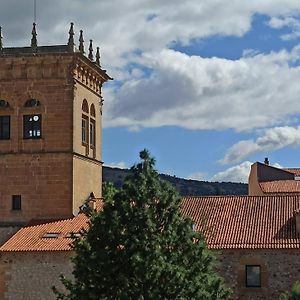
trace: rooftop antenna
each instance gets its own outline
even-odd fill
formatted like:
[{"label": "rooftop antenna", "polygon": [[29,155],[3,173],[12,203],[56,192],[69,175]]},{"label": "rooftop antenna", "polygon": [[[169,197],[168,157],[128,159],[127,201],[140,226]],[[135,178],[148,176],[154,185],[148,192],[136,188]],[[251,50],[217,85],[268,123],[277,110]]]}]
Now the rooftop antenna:
[{"label": "rooftop antenna", "polygon": [[34,0],[34,23],[36,23],[36,0]]}]

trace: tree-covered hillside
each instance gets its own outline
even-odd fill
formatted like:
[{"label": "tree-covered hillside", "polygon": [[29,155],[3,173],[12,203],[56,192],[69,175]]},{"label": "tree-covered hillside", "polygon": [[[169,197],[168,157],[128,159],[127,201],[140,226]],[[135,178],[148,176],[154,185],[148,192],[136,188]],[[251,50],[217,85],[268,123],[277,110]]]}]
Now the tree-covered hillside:
[{"label": "tree-covered hillside", "polygon": [[[162,174],[160,174],[161,178],[171,183],[177,190],[181,196],[198,196],[205,195],[203,196],[212,195],[246,195],[248,191],[248,185],[242,183],[220,182],[211,182],[192,180],[184,179],[173,176]],[[130,173],[130,169],[124,169],[107,167],[103,167],[103,182],[111,182],[118,188],[122,187],[124,180]]]}]

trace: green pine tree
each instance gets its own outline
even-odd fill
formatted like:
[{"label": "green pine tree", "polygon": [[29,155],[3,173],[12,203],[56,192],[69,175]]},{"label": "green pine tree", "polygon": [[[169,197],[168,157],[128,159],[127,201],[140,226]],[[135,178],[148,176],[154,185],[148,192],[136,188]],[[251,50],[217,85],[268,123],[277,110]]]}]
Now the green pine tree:
[{"label": "green pine tree", "polygon": [[280,299],[283,300],[300,300],[300,283],[298,280],[293,286],[291,291],[290,292],[286,292],[286,293],[282,295]]},{"label": "green pine tree", "polygon": [[192,230],[192,222],[182,216],[180,209],[181,198],[171,185],[159,179],[158,174],[154,168],[155,160],[151,158],[147,150],[143,150],[140,154],[141,162],[132,168],[133,175],[127,178],[122,189],[114,194],[112,199],[106,199],[103,210],[97,214],[92,214],[90,228],[82,240],[77,240],[74,245],[76,255],[73,259],[74,269],[73,273],[74,277],[73,281],[61,278],[68,292],[65,296],[56,291],[57,299],[72,299],[76,300],[99,299],[203,299],[207,300],[230,299],[230,292],[224,285],[223,281],[215,272],[215,257],[207,248],[202,235]]}]

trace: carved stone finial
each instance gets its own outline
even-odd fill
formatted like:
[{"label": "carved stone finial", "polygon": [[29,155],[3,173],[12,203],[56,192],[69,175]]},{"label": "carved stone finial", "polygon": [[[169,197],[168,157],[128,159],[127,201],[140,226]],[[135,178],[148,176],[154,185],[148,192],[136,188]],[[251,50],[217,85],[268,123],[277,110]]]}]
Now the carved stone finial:
[{"label": "carved stone finial", "polygon": [[36,50],[37,46],[37,36],[36,27],[36,23],[33,23],[32,36],[31,43],[31,47]]},{"label": "carved stone finial", "polygon": [[2,38],[3,40],[2,32],[2,28],[0,25],[0,52],[2,52],[3,47],[3,43]]},{"label": "carved stone finial", "polygon": [[90,39],[89,52],[88,58],[93,61],[94,60],[93,51],[93,41],[91,40]]},{"label": "carved stone finial", "polygon": [[97,64],[100,68],[101,67],[100,62],[100,51],[99,47],[97,47],[96,58],[96,66]]},{"label": "carved stone finial", "polygon": [[82,54],[86,53],[84,51],[84,41],[83,34],[83,30],[80,30],[79,45],[79,50]]},{"label": "carved stone finial", "polygon": [[68,47],[68,48],[70,52],[74,52],[74,24],[72,21],[71,24],[69,32]]}]

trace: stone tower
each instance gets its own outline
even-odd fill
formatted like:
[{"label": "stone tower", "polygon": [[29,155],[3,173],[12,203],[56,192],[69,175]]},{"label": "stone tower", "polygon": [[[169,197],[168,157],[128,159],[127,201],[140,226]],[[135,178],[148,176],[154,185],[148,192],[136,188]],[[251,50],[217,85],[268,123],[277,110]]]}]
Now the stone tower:
[{"label": "stone tower", "polygon": [[0,192],[0,226],[18,224],[23,224],[32,219],[56,219],[70,217],[78,212],[80,206],[91,194],[101,198],[102,167],[101,154],[101,134],[102,104],[101,89],[104,82],[111,79],[100,66],[99,47],[94,60],[92,41],[90,41],[87,58],[84,54],[84,48],[82,30],[80,34],[79,50],[75,49],[73,23],[71,23],[68,44],[64,45],[44,46],[39,46],[37,40],[36,25],[33,26],[31,43],[31,47],[22,47],[8,48],[3,47],[1,29],[0,30]]}]

